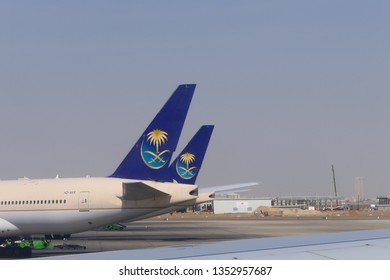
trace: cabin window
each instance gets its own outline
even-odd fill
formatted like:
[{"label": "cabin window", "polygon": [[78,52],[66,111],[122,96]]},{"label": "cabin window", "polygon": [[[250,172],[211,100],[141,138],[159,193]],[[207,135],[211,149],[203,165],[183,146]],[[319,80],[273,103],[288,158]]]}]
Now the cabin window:
[{"label": "cabin window", "polygon": [[0,201],[0,205],[26,205],[31,204],[29,205],[36,204],[66,204],[68,200],[64,199],[65,200],[60,199],[62,200],[28,200],[10,201]]}]

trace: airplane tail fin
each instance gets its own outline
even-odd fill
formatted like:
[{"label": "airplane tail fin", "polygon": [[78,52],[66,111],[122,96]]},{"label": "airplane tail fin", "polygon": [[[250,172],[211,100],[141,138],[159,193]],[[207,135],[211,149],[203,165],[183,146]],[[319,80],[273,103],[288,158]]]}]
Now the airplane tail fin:
[{"label": "airplane tail fin", "polygon": [[160,180],[165,177],[171,157],[176,148],[184,123],[192,98],[196,85],[194,84],[186,84],[184,85],[179,85],[172,95],[152,121],[136,143],[115,171],[110,177],[130,179],[149,180]]},{"label": "airplane tail fin", "polygon": [[183,150],[172,163],[169,168],[169,172],[166,174],[169,174],[170,178],[166,178],[168,182],[173,180],[179,183],[188,184],[195,184],[196,180],[204,158],[214,127],[213,125],[203,125],[198,131]]}]

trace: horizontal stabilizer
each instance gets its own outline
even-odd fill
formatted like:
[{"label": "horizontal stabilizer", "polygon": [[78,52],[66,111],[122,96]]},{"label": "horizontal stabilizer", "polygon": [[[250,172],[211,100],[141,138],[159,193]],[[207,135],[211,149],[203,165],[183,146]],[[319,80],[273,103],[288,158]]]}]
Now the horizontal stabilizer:
[{"label": "horizontal stabilizer", "polygon": [[204,203],[211,201],[213,201],[215,197],[215,193],[211,192],[209,193],[200,193],[198,197],[195,202],[195,204],[199,204]]},{"label": "horizontal stabilizer", "polygon": [[199,189],[199,191],[204,192],[214,192],[212,193],[219,192],[223,192],[233,190],[241,189],[251,187],[258,185],[260,184],[256,182],[250,182],[248,183],[244,183],[229,185],[220,186],[210,187],[203,187]]},{"label": "horizontal stabilizer", "polygon": [[160,191],[141,182],[137,182],[133,183],[123,183],[123,194],[121,198],[124,200],[142,200],[159,198],[167,196],[170,196],[170,194]]}]

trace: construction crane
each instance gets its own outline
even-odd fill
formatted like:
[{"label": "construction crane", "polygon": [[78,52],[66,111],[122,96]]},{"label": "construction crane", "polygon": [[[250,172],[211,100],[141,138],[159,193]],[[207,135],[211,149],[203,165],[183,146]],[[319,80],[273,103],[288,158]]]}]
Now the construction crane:
[{"label": "construction crane", "polygon": [[336,207],[338,206],[337,191],[336,182],[335,175],[334,166],[332,163],[332,173],[333,177],[334,193],[336,201]]}]

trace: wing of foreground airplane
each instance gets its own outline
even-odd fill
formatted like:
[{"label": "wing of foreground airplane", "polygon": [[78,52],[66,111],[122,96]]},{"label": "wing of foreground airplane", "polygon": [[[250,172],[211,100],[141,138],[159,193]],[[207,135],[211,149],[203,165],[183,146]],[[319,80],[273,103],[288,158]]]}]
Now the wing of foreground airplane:
[{"label": "wing of foreground airplane", "polygon": [[104,252],[63,256],[56,257],[52,259],[70,259],[74,260],[85,259],[92,260],[99,259],[122,260],[167,260],[171,259],[196,260],[265,260],[386,260],[390,259],[390,229],[368,230],[296,236],[249,239],[190,245],[144,249]]}]

